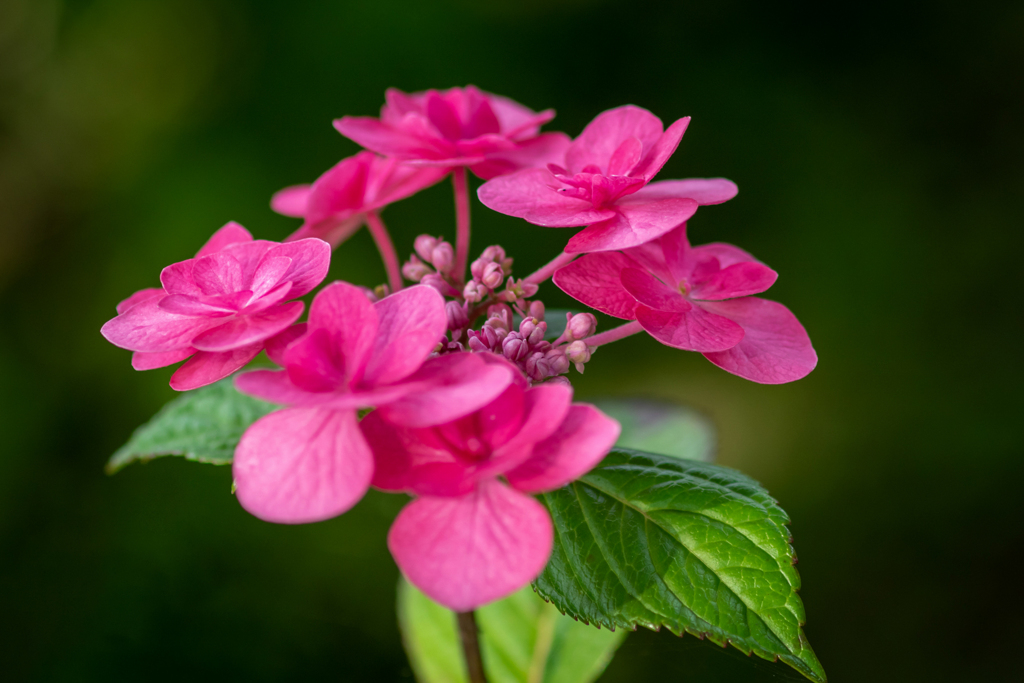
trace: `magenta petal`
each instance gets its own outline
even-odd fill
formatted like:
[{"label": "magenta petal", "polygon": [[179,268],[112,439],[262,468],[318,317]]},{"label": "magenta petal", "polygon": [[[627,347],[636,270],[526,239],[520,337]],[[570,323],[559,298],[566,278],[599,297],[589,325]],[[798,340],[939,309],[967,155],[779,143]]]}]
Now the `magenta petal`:
[{"label": "magenta petal", "polygon": [[[277,278],[276,282],[292,281],[292,287],[288,294],[289,298],[300,297],[311,291],[326,277],[330,265],[331,249],[328,243],[320,239],[302,239],[281,244],[268,251],[257,270],[257,277],[264,263],[272,259],[287,258],[291,260],[289,267]],[[253,289],[257,289],[258,285],[254,280]]]},{"label": "magenta petal", "polygon": [[611,157],[624,141],[631,137],[638,138],[644,150],[654,147],[662,135],[664,129],[660,119],[645,109],[630,104],[603,112],[596,117],[573,142],[566,152],[566,167],[571,174],[580,173],[587,165],[594,165],[603,170],[607,169]]},{"label": "magenta petal", "polygon": [[265,341],[265,349],[270,360],[283,367],[285,363],[285,353],[289,345],[304,335],[307,331],[307,327],[306,323],[298,323],[289,327]]},{"label": "magenta petal", "polygon": [[323,288],[315,297],[311,306],[307,324],[310,332],[321,328],[329,331],[338,344],[338,350],[345,359],[347,376],[353,381],[361,377],[376,339],[378,326],[377,313],[373,303],[369,301],[362,289],[346,282],[337,281]]},{"label": "magenta petal", "polygon": [[230,245],[239,243],[252,242],[253,238],[249,231],[239,224],[233,221],[228,223],[218,230],[197,253],[196,258],[198,258],[220,251]]},{"label": "magenta petal", "polygon": [[271,207],[273,211],[282,215],[299,218],[304,217],[307,209],[307,204],[311,188],[311,184],[305,184],[287,187],[274,194],[271,199]]},{"label": "magenta petal", "polygon": [[382,417],[394,423],[412,427],[424,427],[446,423],[468,414],[486,405],[499,396],[513,381],[515,371],[506,363],[499,364],[486,362],[476,354],[462,353],[435,357],[426,361],[418,371],[404,380],[407,384],[422,383],[423,387],[379,408]]},{"label": "magenta petal", "polygon": [[562,163],[565,152],[571,142],[569,136],[559,132],[543,133],[521,143],[516,149],[492,153],[481,163],[470,166],[470,170],[480,178],[488,180],[524,169],[545,166],[549,163]]},{"label": "magenta petal", "polygon": [[673,197],[692,198],[700,205],[708,205],[719,204],[729,200],[736,196],[738,188],[734,182],[723,178],[668,180],[651,183],[635,194],[653,199]]},{"label": "magenta petal", "polygon": [[435,158],[437,154],[436,146],[430,139],[429,125],[424,121],[417,125],[409,116],[416,117],[416,113],[405,116],[402,128],[389,125],[371,117],[357,117],[347,116],[334,121],[334,127],[342,134],[367,149],[386,155],[392,155],[402,158]]},{"label": "magenta petal", "polygon": [[679,291],[665,284],[645,271],[635,268],[624,268],[621,273],[622,283],[626,290],[640,303],[657,310],[684,313],[693,307]]},{"label": "magenta petal", "polygon": [[758,383],[776,384],[794,381],[808,375],[816,367],[817,357],[805,329],[788,308],[776,302],[756,297],[747,297],[719,302],[702,302],[700,306],[720,316],[728,317],[743,327],[745,334],[742,341],[734,347],[722,352],[703,354],[713,363],[729,372]]},{"label": "magenta petal", "polygon": [[418,285],[397,292],[374,304],[378,320],[377,336],[363,378],[363,383],[369,385],[393,383],[414,372],[432,352],[447,329],[444,299],[433,287]]},{"label": "magenta petal", "polygon": [[260,342],[249,346],[225,352],[217,353],[198,351],[172,375],[170,382],[171,388],[177,391],[188,391],[213,383],[230,375],[243,367],[260,353],[263,347]]},{"label": "magenta petal", "polygon": [[197,351],[189,346],[175,351],[150,353],[144,352],[137,352],[133,353],[131,361],[133,369],[141,371],[165,367],[184,360]]},{"label": "magenta petal", "polygon": [[584,253],[625,249],[637,246],[658,238],[687,220],[695,213],[698,205],[693,199],[670,198],[648,201],[637,193],[620,199],[614,206],[618,214],[607,220],[591,225],[572,237],[565,248],[565,253]]},{"label": "magenta petal", "polygon": [[326,397],[319,397],[296,386],[291,380],[287,372],[283,370],[254,370],[239,375],[234,381],[237,389],[241,392],[268,402],[283,405],[313,405],[318,403],[317,399]]},{"label": "magenta petal", "polygon": [[572,398],[572,390],[569,386],[558,384],[543,384],[531,388],[525,392],[525,415],[516,435],[494,451],[489,461],[479,469],[477,476],[496,476],[516,467],[530,456],[534,444],[547,438],[559,430],[569,411]]},{"label": "magenta petal", "polygon": [[478,189],[478,196],[484,205],[498,212],[522,218],[533,224],[549,227],[570,227],[586,225],[615,217],[615,212],[609,209],[595,209],[590,202],[567,196],[553,189],[561,185],[546,168],[533,168],[489,180]]},{"label": "magenta petal", "polygon": [[716,258],[723,269],[739,263],[760,263],[756,258],[744,250],[726,243],[711,243],[691,248],[687,257],[687,263],[691,268],[694,264],[712,257]]},{"label": "magenta petal", "polygon": [[336,248],[358,230],[364,224],[364,214],[360,213],[343,219],[333,217],[314,223],[304,223],[300,228],[285,239],[285,243],[311,238],[321,239],[329,244],[332,248]]},{"label": "magenta petal", "polygon": [[685,117],[676,121],[661,135],[656,143],[649,148],[644,148],[644,158],[632,172],[631,175],[650,180],[658,173],[677,148],[691,118]]},{"label": "magenta petal", "polygon": [[416,499],[402,510],[389,532],[388,545],[399,567],[410,582],[432,599],[456,611],[468,611],[509,595],[527,584],[542,571],[550,555],[553,539],[553,528],[547,512],[540,503],[495,481],[481,483],[475,493],[455,498],[424,497]]},{"label": "magenta petal", "polygon": [[392,424],[383,419],[378,411],[373,411],[360,422],[360,427],[374,455],[375,465],[372,486],[387,491],[402,491],[425,495],[455,496],[470,493],[475,487],[476,481],[469,471],[470,466],[453,455],[448,444],[439,440],[431,429],[411,429]]},{"label": "magenta petal", "polygon": [[144,301],[167,294],[162,288],[147,288],[136,292],[129,297],[117,304],[116,311],[119,314],[123,313],[133,306]]},{"label": "magenta petal", "polygon": [[638,264],[620,252],[603,252],[594,254],[587,254],[554,272],[553,281],[558,287],[577,300],[597,310],[619,318],[630,320],[635,319],[634,311],[636,304],[635,298],[628,293],[622,284],[620,275],[624,268],[635,268]]},{"label": "magenta petal", "polygon": [[449,173],[449,169],[434,167],[417,166],[398,162],[394,159],[383,159],[379,157],[375,160],[367,189],[367,203],[365,209],[375,209],[408,197],[440,181]]},{"label": "magenta petal", "polygon": [[228,251],[221,251],[198,258],[194,261],[192,269],[192,279],[204,296],[225,296],[248,288],[247,278],[241,261]]},{"label": "magenta petal", "polygon": [[350,509],[368,490],[373,470],[372,455],[359,429],[355,412],[312,408],[289,408],[261,417],[245,432],[236,450],[232,469],[238,500],[247,511],[266,521],[290,524],[309,523],[329,519]]},{"label": "magenta petal", "polygon": [[295,301],[275,306],[251,315],[237,315],[220,325],[200,334],[192,340],[192,345],[199,350],[217,352],[231,350],[267,339],[282,331],[296,321],[303,311],[303,302]]},{"label": "magenta petal", "polygon": [[210,328],[221,324],[224,318],[191,317],[165,311],[158,305],[162,297],[155,297],[135,305],[106,323],[101,329],[101,333],[105,338],[116,346],[134,351],[151,352],[163,352],[176,351],[191,345],[193,339]]},{"label": "magenta petal", "polygon": [[684,350],[702,352],[723,351],[737,345],[744,337],[744,330],[740,325],[725,317],[708,312],[698,306],[694,306],[687,312],[671,312],[655,310],[639,303],[636,309],[636,319],[646,331],[663,344]]},{"label": "magenta petal", "polygon": [[764,292],[773,285],[778,276],[775,271],[760,263],[747,262],[734,264],[718,271],[705,281],[696,285],[690,295],[694,300],[721,300],[741,297]]},{"label": "magenta petal", "polygon": [[516,489],[527,492],[552,490],[578,478],[598,464],[614,445],[620,434],[620,424],[589,404],[574,404],[557,431],[548,438],[534,446],[531,456],[515,469],[506,473],[507,481]]},{"label": "magenta petal", "polygon": [[202,296],[202,292],[192,278],[192,272],[196,259],[191,259],[175,263],[164,268],[160,274],[160,281],[167,294],[180,294],[188,296]]}]

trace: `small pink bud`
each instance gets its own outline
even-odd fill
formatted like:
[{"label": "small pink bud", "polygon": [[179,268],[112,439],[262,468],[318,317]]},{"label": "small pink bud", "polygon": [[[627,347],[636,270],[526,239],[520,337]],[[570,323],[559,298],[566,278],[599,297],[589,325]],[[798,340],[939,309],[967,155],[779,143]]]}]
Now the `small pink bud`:
[{"label": "small pink bud", "polygon": [[445,273],[450,269],[454,261],[454,251],[451,245],[446,242],[439,242],[433,249],[431,253],[430,263],[440,272]]},{"label": "small pink bud", "polygon": [[563,376],[554,376],[543,382],[546,384],[556,385],[561,385],[566,386],[571,388],[571,383],[567,377]]},{"label": "small pink bud", "polygon": [[477,332],[471,330],[468,342],[470,350],[477,352],[488,351],[492,350],[490,348]]},{"label": "small pink bud", "polygon": [[432,272],[431,268],[422,262],[417,256],[413,255],[402,267],[402,273],[405,279],[414,282],[419,282],[428,274]]},{"label": "small pink bud", "polygon": [[534,301],[530,303],[528,312],[530,316],[540,321],[544,321],[545,310],[545,306],[543,302],[539,301]]},{"label": "small pink bud", "polygon": [[501,265],[504,272],[508,273],[512,272],[513,260],[510,256],[509,258],[504,258],[497,262]]},{"label": "small pink bud", "polygon": [[538,345],[544,341],[544,337],[547,331],[547,324],[544,322],[538,322],[528,337],[528,340],[531,345]]},{"label": "small pink bud", "polygon": [[538,381],[543,379],[550,375],[550,367],[543,353],[532,353],[526,361],[525,368],[527,375],[533,380]]},{"label": "small pink bud", "polygon": [[492,262],[487,264],[484,268],[483,273],[481,277],[481,281],[484,285],[493,290],[500,286],[504,278],[504,273],[500,265]]},{"label": "small pink bud", "polygon": [[577,340],[583,339],[593,334],[596,329],[597,323],[596,317],[592,314],[588,313],[582,313],[580,314],[572,315],[568,321],[566,330],[570,339]]},{"label": "small pink bud", "polygon": [[447,318],[449,330],[460,330],[465,328],[469,323],[465,305],[455,301],[448,301],[445,305],[445,310]]},{"label": "small pink bud", "polygon": [[509,306],[502,304],[493,304],[488,309],[489,324],[499,325],[507,331],[512,330],[513,318],[513,313]]},{"label": "small pink bud", "polygon": [[482,300],[487,293],[485,288],[475,281],[470,281],[465,286],[463,290],[463,298],[470,303],[476,303]]},{"label": "small pink bud", "polygon": [[506,254],[503,248],[497,245],[487,246],[482,253],[480,259],[488,261],[501,261],[506,258]]},{"label": "small pink bud", "polygon": [[563,348],[559,347],[548,351],[545,355],[551,374],[560,375],[567,372],[570,365],[570,361],[567,357]]},{"label": "small pink bud", "polygon": [[373,292],[376,298],[376,300],[380,300],[386,297],[390,294],[390,289],[387,284],[381,284],[374,288]]},{"label": "small pink bud", "polygon": [[537,327],[538,321],[537,319],[528,317],[522,321],[519,327],[519,332],[524,338],[528,338]]},{"label": "small pink bud", "polygon": [[478,280],[482,278],[484,269],[485,267],[490,261],[480,258],[471,263],[470,268],[470,273],[473,278]]},{"label": "small pink bud", "polygon": [[533,283],[529,283],[522,280],[519,281],[519,286],[522,292],[521,296],[524,298],[530,298],[534,296],[537,292],[539,288],[539,285]]},{"label": "small pink bud", "polygon": [[417,237],[414,242],[414,249],[421,259],[428,262],[432,260],[432,253],[434,248],[441,239],[424,234]]},{"label": "small pink bud", "polygon": [[438,273],[429,273],[422,278],[420,283],[434,288],[440,292],[443,296],[450,297],[455,297],[459,292],[453,287]]},{"label": "small pink bud", "polygon": [[578,340],[573,342],[566,347],[566,355],[569,360],[575,364],[578,371],[582,372],[583,364],[589,361],[591,357],[591,352],[585,341]]},{"label": "small pink bud", "polygon": [[517,361],[525,357],[529,351],[528,344],[516,332],[512,332],[502,341],[502,351],[504,356],[510,360]]}]

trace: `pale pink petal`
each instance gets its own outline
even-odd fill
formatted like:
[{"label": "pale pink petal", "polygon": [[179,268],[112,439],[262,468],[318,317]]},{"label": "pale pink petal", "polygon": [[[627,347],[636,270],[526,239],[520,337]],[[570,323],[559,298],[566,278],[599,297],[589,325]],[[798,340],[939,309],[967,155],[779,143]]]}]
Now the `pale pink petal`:
[{"label": "pale pink petal", "polygon": [[212,327],[222,324],[223,318],[191,317],[169,312],[159,307],[160,297],[147,300],[135,305],[106,323],[101,329],[101,334],[109,341],[116,346],[134,351],[151,352],[166,352],[179,350],[190,345],[193,339]]},{"label": "pale pink petal", "polygon": [[620,424],[590,404],[573,404],[558,430],[548,438],[534,446],[531,456],[515,469],[505,473],[510,486],[525,492],[537,492],[555,489],[577,479],[598,464],[614,445],[620,434]]},{"label": "pale pink petal", "polygon": [[392,294],[374,304],[378,320],[377,336],[361,382],[367,386],[393,383],[414,372],[432,352],[447,329],[447,322],[444,299],[433,287],[417,285]]},{"label": "pale pink petal", "polygon": [[538,167],[545,167],[549,163],[563,163],[565,152],[571,142],[569,136],[559,132],[551,132],[542,134],[524,141],[514,150],[491,153],[484,162],[470,166],[470,170],[480,178],[487,180],[523,169]]},{"label": "pale pink petal", "polygon": [[[222,324],[207,330],[192,339],[192,345],[199,350],[217,352],[228,351],[257,342],[262,341],[277,334],[295,322],[302,313],[304,306],[303,302],[295,301],[276,306],[250,315],[237,315]],[[223,319],[213,319],[216,322]]]},{"label": "pale pink petal", "polygon": [[274,194],[271,199],[271,207],[273,211],[282,215],[299,218],[303,218],[306,214],[309,195],[311,191],[311,185],[306,184],[287,187]]},{"label": "pale pink petal", "polygon": [[241,262],[230,253],[225,251],[219,251],[195,260],[192,269],[192,278],[204,296],[228,295],[248,288],[248,282]]},{"label": "pale pink petal", "polygon": [[252,242],[253,238],[249,231],[239,224],[233,221],[228,223],[218,230],[197,253],[196,258],[204,256],[220,251],[230,245],[239,243]]},{"label": "pale pink petal", "polygon": [[260,353],[263,347],[261,342],[250,346],[219,353],[214,353],[198,351],[171,376],[170,383],[171,388],[178,391],[192,390],[213,383],[230,375],[243,367]]},{"label": "pale pink petal", "polygon": [[739,263],[761,263],[756,258],[744,250],[726,243],[712,243],[695,247],[690,250],[687,260],[691,266],[700,261],[712,257],[716,258],[723,269]]},{"label": "pale pink petal", "polygon": [[169,294],[181,294],[187,296],[202,296],[202,292],[192,279],[192,270],[196,260],[191,259],[175,263],[165,267],[161,272],[160,279],[163,289]]},{"label": "pale pink petal", "polygon": [[623,287],[620,275],[624,268],[635,268],[637,263],[620,252],[603,252],[594,254],[587,254],[554,272],[553,281],[558,287],[577,300],[597,310],[619,318],[630,320],[635,319],[634,311],[637,301]]},{"label": "pale pink petal", "polygon": [[648,181],[656,175],[676,150],[691,118],[685,117],[674,122],[659,138],[653,146],[645,147],[643,160],[632,170],[631,175],[644,178]]},{"label": "pale pink petal", "polygon": [[[282,277],[292,265],[292,259],[287,256],[275,254],[275,250],[271,250],[261,261],[255,271],[251,285],[252,297],[256,299],[260,298],[275,287],[282,281]],[[296,294],[292,296],[302,296]]]},{"label": "pale pink petal", "polygon": [[470,467],[452,454],[450,446],[439,439],[433,429],[412,429],[393,424],[384,420],[378,411],[373,411],[360,421],[360,427],[374,455],[375,465],[372,485],[382,490],[396,492],[401,491],[423,495],[455,496],[469,493],[476,487],[476,481],[469,471]]},{"label": "pale pink petal", "polygon": [[281,366],[285,365],[285,352],[290,344],[303,336],[307,332],[307,327],[306,323],[297,323],[268,339],[264,342],[267,355],[273,362]]},{"label": "pale pink petal", "polygon": [[805,329],[787,307],[776,302],[756,297],[747,297],[717,302],[702,302],[700,306],[720,316],[724,316],[742,325],[745,333],[743,340],[734,347],[722,352],[704,354],[710,361],[729,372],[758,383],[776,384],[794,381],[807,375],[816,367],[817,357]]},{"label": "pale pink petal", "polygon": [[744,330],[740,325],[725,317],[708,312],[696,305],[686,312],[671,312],[655,310],[639,303],[636,309],[636,319],[646,331],[663,344],[685,350],[702,352],[723,351],[737,345],[744,337]]},{"label": "pale pink petal", "polygon": [[546,168],[534,168],[495,178],[483,184],[478,190],[478,196],[484,205],[498,212],[522,218],[531,223],[548,227],[569,227],[580,226],[612,218],[617,214],[609,209],[595,209],[590,202],[567,196],[553,188],[562,186]]},{"label": "pale pink petal", "polygon": [[133,306],[137,304],[155,297],[167,294],[162,288],[148,288],[137,291],[129,297],[117,304],[116,311],[119,314],[123,313]]},{"label": "pale pink petal", "polygon": [[508,365],[489,363],[479,358],[479,354],[461,353],[435,357],[427,360],[417,372],[405,379],[404,383],[422,383],[422,388],[378,409],[383,417],[391,422],[412,427],[423,427],[446,423],[468,414],[488,404],[500,395],[513,380],[514,374]]},{"label": "pale pink petal", "polygon": [[[330,264],[331,248],[328,243],[320,239],[310,238],[281,244],[268,251],[260,265],[271,259],[286,258],[291,260],[289,266],[278,278],[277,282],[291,281],[292,287],[288,294],[289,298],[300,297],[311,291],[326,277]],[[255,292],[258,286],[254,280],[253,288]],[[258,267],[257,277],[261,272]]]},{"label": "pale pink petal", "polygon": [[292,383],[287,372],[283,370],[254,370],[242,374],[235,378],[235,385],[240,392],[273,403],[284,405],[320,405],[327,396],[319,396],[303,390]]},{"label": "pale pink petal", "polygon": [[426,159],[443,158],[431,136],[431,131],[425,121],[415,126],[414,113],[405,116],[401,127],[391,126],[371,117],[357,117],[347,116],[334,121],[334,127],[342,134],[367,149],[386,155],[391,155],[406,159]]},{"label": "pale pink petal", "polygon": [[565,253],[582,253],[625,249],[637,246],[656,239],[686,221],[695,213],[698,206],[693,199],[671,198],[648,201],[637,194],[621,198],[615,203],[616,215],[606,220],[589,226],[572,237],[565,248]]},{"label": "pale pink petal", "polygon": [[708,205],[719,204],[729,200],[736,196],[738,188],[734,182],[722,178],[669,180],[651,183],[635,194],[653,199],[673,197],[692,198],[700,205]]},{"label": "pale pink petal", "polygon": [[690,295],[693,300],[722,300],[746,296],[763,292],[770,288],[778,276],[775,271],[760,263],[747,262],[734,264],[715,272],[711,277],[695,286]]},{"label": "pale pink petal", "polygon": [[449,169],[438,167],[417,166],[399,162],[395,159],[376,157],[368,184],[365,210],[372,210],[403,199],[439,182],[448,174]]},{"label": "pale pink petal", "polygon": [[360,287],[338,280],[325,287],[316,295],[311,306],[307,324],[309,331],[323,328],[331,333],[346,364],[346,373],[351,381],[357,381],[362,375],[377,336],[378,322],[376,309]]},{"label": "pale pink petal", "polygon": [[368,490],[373,470],[372,455],[359,429],[355,412],[310,408],[289,408],[261,417],[245,432],[235,452],[232,470],[239,502],[247,511],[266,521],[291,524],[316,522],[332,518],[350,509]]},{"label": "pale pink petal", "polygon": [[656,310],[684,313],[693,307],[686,299],[679,290],[670,287],[647,272],[636,268],[624,268],[621,273],[622,285],[639,303]]},{"label": "pale pink petal", "polygon": [[[159,299],[158,304],[160,308],[168,312],[186,316],[203,317],[224,317],[235,312],[235,308],[202,301],[190,296],[178,294],[170,294]],[[243,298],[248,299],[250,295],[242,292]]]},{"label": "pale pink petal", "polygon": [[165,367],[184,360],[196,352],[191,346],[176,350],[167,352],[148,353],[146,352],[137,352],[133,353],[131,362],[133,369],[141,371]]},{"label": "pale pink petal", "polygon": [[376,156],[373,152],[365,151],[351,157],[345,158],[320,176],[313,184],[308,200],[304,217],[307,224],[316,224],[332,217],[342,221],[363,209],[370,168]]},{"label": "pale pink petal", "polygon": [[573,142],[566,152],[566,168],[573,174],[581,172],[587,165],[595,165],[604,170],[608,168],[609,161],[614,153],[625,140],[631,137],[639,138],[643,149],[651,149],[661,137],[664,129],[660,119],[645,109],[630,104],[603,112],[596,117]]},{"label": "pale pink petal", "polygon": [[426,497],[416,499],[402,510],[389,532],[388,545],[399,567],[411,583],[436,602],[456,611],[468,611],[504,597],[526,585],[542,571],[550,555],[553,539],[553,528],[547,512],[540,503],[495,481],[483,482],[475,492],[465,496],[452,498]]}]

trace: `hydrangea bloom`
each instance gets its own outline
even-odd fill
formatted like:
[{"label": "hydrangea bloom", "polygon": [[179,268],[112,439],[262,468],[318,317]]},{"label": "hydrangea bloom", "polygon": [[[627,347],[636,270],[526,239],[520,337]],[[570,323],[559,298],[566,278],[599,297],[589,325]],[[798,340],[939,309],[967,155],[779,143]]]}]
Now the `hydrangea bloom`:
[{"label": "hydrangea bloom", "polygon": [[734,374],[761,383],[783,383],[802,378],[816,366],[817,358],[806,331],[793,314],[784,305],[749,295],[765,292],[776,280],[777,274],[746,252],[729,244],[710,244],[691,248],[684,224],[654,242],[620,252],[588,254],[554,272],[554,283],[568,294],[592,307],[615,317],[634,320],[657,340],[675,348],[700,352],[713,363]]},{"label": "hydrangea bloom", "polygon": [[512,371],[469,354],[429,357],[448,326],[442,297],[432,288],[416,285],[372,304],[360,288],[343,282],[334,282],[315,297],[303,334],[283,350],[284,371],[258,370],[239,375],[235,385],[245,393],[289,407],[260,418],[245,432],[236,451],[233,466],[238,498],[245,509],[264,520],[283,523],[302,523],[324,520],[346,511],[364,495],[373,473],[373,461],[356,416],[358,408],[377,407],[376,412],[395,423],[420,427],[449,421],[479,408],[503,392],[512,380]]},{"label": "hydrangea bloom", "polygon": [[[428,428],[412,428],[395,425],[384,412],[374,412],[363,419],[363,429],[377,462],[373,485],[387,491],[405,491],[418,497],[399,514],[388,536],[389,548],[406,577],[431,598],[457,611],[468,611],[518,590],[541,572],[550,554],[553,532],[550,518],[544,507],[528,494],[557,488],[589,471],[609,451],[619,434],[619,424],[588,404],[571,404],[572,392],[566,384],[543,384],[531,387],[518,371],[514,383],[492,402],[466,417]],[[492,366],[506,366],[499,357],[484,353]]]},{"label": "hydrangea bloom", "polygon": [[327,274],[331,248],[319,239],[306,239],[286,244],[253,239],[247,229],[230,222],[213,235],[195,258],[169,265],[159,275],[163,288],[141,290],[118,305],[118,316],[106,323],[101,331],[107,341],[134,352],[132,363],[137,370],[160,368],[191,357],[171,378],[171,387],[180,391],[198,388],[223,378],[245,365],[261,351],[265,341],[291,325],[301,314],[305,305],[292,300],[311,291]]},{"label": "hydrangea bloom", "polygon": [[365,148],[403,160],[446,168],[466,166],[481,178],[488,179],[504,173],[545,163],[560,156],[570,142],[564,133],[539,133],[540,127],[554,117],[554,110],[535,112],[509,99],[481,91],[473,86],[442,91],[432,90],[408,94],[396,89],[386,90],[386,104],[382,107],[380,118],[347,116],[335,121],[336,129]]},{"label": "hydrangea bloom", "polygon": [[628,105],[607,111],[597,116],[567,148],[562,165],[549,164],[546,168],[532,168],[491,180],[479,188],[478,197],[489,208],[546,227],[588,227],[571,238],[564,250],[568,253],[605,251],[635,247],[658,237],[692,216],[699,205],[722,203],[735,196],[737,191],[735,184],[725,179],[697,179],[650,182],[676,149],[689,122],[689,117],[679,119],[665,131],[660,119],[645,109]]},{"label": "hydrangea bloom", "polygon": [[433,167],[418,167],[402,163],[393,158],[383,158],[367,150],[343,160],[320,176],[312,185],[299,185],[286,188],[275,194],[271,201],[272,209],[281,214],[304,219],[303,225],[287,241],[316,236],[336,247],[354,233],[366,220],[366,214],[407,197],[441,180],[447,173],[446,169]]}]

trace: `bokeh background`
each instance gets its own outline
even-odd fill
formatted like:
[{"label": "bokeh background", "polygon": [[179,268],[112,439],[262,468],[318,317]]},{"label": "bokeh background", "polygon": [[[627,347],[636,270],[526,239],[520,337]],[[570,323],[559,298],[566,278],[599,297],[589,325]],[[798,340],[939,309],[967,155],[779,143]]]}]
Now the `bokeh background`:
[{"label": "bokeh background", "polygon": [[[335,116],[376,113],[388,85],[410,90],[472,83],[537,108],[558,109],[552,128],[576,135],[597,112],[628,102],[647,107],[667,121],[691,114],[691,127],[661,177],[727,176],[742,188],[736,200],[700,211],[689,228],[695,242],[726,240],[741,245],[782,273],[770,296],[789,305],[807,327],[822,360],[813,375],[790,386],[762,387],[721,372],[702,359],[638,336],[602,350],[577,382],[577,396],[636,395],[681,401],[705,412],[720,429],[719,460],[762,481],[792,515],[808,619],[806,631],[832,681],[1012,681],[1021,677],[1024,446],[1021,404],[1022,310],[1017,298],[1024,191],[1024,7],[1018,2],[769,3],[735,0],[714,3],[508,0],[301,2],[222,0],[0,0],[0,677],[7,681],[411,680],[394,619],[395,570],[383,538],[402,499],[374,494],[341,519],[295,528],[265,524],[243,512],[230,493],[230,470],[166,458],[105,476],[104,460],[174,393],[166,386],[171,369],[140,373],[97,333],[119,299],[155,282],[161,266],[189,257],[224,222],[236,219],[262,238],[283,239],[297,224],[269,211],[271,192],[312,178],[357,148],[330,127]],[[639,631],[629,637],[603,681],[765,681],[794,679],[789,671],[689,637]],[[491,213],[476,203],[474,251],[500,239],[524,274],[548,260],[569,235]],[[451,185],[441,184],[385,212],[403,253],[420,232],[452,235]],[[365,231],[335,253],[333,276],[372,286],[384,277]],[[567,303],[548,287],[549,304]]]}]

